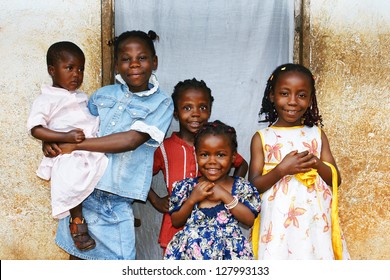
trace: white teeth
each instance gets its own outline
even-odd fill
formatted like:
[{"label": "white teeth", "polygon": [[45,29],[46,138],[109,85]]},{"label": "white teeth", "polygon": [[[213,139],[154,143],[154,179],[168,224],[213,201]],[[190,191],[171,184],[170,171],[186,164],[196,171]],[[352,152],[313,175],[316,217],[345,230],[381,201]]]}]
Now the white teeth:
[{"label": "white teeth", "polygon": [[198,122],[194,122],[190,123],[190,126],[195,127],[199,127],[200,125],[200,123]]}]

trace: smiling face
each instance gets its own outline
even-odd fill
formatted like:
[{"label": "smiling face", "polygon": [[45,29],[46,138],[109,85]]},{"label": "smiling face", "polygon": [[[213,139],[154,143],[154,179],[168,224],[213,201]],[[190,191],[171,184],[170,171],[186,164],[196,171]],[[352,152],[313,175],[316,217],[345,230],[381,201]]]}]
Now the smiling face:
[{"label": "smiling face", "polygon": [[232,147],[231,141],[228,136],[224,135],[219,135],[205,134],[198,140],[198,144],[196,147],[196,156],[199,169],[201,173],[208,181],[216,183],[221,182],[229,178],[229,172],[232,164],[236,156],[236,152],[233,152]]},{"label": "smiling face", "polygon": [[143,39],[132,37],[125,40],[120,44],[116,61],[116,70],[121,76],[128,86],[130,91],[135,92],[139,92],[143,91],[148,90],[148,82],[153,70],[156,70],[158,63],[157,56],[153,55],[152,52]]},{"label": "smiling face", "polygon": [[61,58],[54,63],[54,65],[48,65],[48,71],[51,77],[52,77],[53,87],[63,88],[69,91],[74,91],[80,87],[83,81],[84,73],[84,69],[85,59],[82,57],[65,51],[61,54]]},{"label": "smiling face", "polygon": [[288,127],[301,125],[301,121],[302,117],[306,111],[311,105],[311,95],[312,89],[310,80],[308,76],[300,72],[291,71],[279,75],[273,91],[270,95],[271,102],[273,102],[278,115],[278,121],[273,125],[277,126]]},{"label": "smiling face", "polygon": [[185,90],[181,92],[179,97],[177,101],[177,108],[174,113],[174,117],[179,121],[181,138],[188,138],[192,139],[191,142],[193,142],[193,137],[196,132],[198,132],[203,123],[207,122],[210,116],[211,112],[211,101],[208,94],[204,90],[191,88]]}]

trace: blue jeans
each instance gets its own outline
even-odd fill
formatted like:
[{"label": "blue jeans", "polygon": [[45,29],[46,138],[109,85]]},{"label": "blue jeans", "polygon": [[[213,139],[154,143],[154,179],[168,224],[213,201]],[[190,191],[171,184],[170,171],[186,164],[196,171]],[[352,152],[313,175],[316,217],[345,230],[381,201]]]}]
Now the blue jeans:
[{"label": "blue jeans", "polygon": [[135,259],[136,253],[134,223],[134,218],[132,206],[133,200],[103,191],[95,189],[91,195],[83,202],[83,215],[88,225],[89,233],[96,242],[96,248],[86,251],[80,251],[75,246],[69,230],[69,216],[59,220],[55,242],[60,247],[70,254],[82,259],[95,260],[106,260],[104,259],[114,260]]}]

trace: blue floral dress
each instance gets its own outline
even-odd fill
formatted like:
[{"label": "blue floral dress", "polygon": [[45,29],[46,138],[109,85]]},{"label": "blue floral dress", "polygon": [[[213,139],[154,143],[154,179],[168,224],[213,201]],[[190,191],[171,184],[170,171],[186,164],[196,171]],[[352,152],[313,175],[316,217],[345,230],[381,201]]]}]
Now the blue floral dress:
[{"label": "blue floral dress", "polygon": [[[198,208],[198,204],[196,204],[183,229],[175,234],[166,249],[164,259],[184,260],[199,259],[225,260],[244,259],[253,259],[253,253],[251,244],[243,234],[238,221],[225,207],[223,203],[210,208]],[[260,196],[257,190],[250,182],[243,178],[239,177],[234,177],[234,182],[232,188],[232,195],[237,196],[238,200],[249,208],[256,217],[260,213],[261,203]],[[189,178],[176,182],[173,186],[173,191],[170,200],[170,213],[176,212],[189,197],[192,191],[198,183],[199,178]]]}]

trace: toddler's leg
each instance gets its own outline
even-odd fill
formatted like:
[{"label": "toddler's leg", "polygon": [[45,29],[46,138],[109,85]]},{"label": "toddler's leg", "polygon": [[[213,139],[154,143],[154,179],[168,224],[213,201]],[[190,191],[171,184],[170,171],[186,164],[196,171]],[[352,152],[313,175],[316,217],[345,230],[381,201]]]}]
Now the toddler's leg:
[{"label": "toddler's leg", "polygon": [[88,231],[88,227],[86,222],[82,214],[82,204],[77,205],[77,206],[70,210],[71,217],[69,226],[71,235],[75,245],[78,249],[84,251],[92,249],[96,246],[95,240],[89,235]]}]

